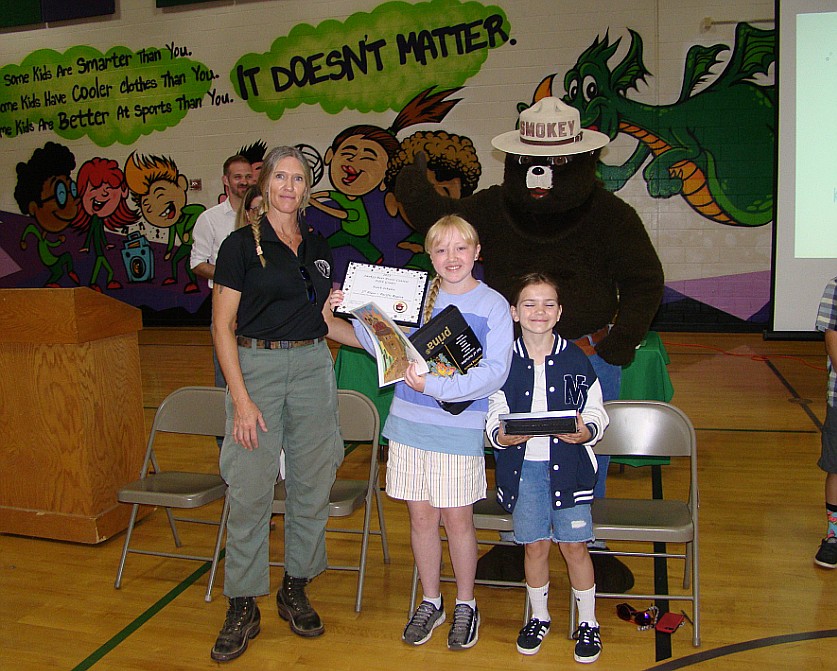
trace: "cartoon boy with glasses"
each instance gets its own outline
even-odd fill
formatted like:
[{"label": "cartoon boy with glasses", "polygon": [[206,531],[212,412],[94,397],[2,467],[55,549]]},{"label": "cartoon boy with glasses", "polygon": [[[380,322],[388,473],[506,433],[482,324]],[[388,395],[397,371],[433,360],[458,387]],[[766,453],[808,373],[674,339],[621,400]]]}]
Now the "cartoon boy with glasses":
[{"label": "cartoon boy with glasses", "polygon": [[[28,162],[21,162],[16,165],[17,181],[14,196],[21,212],[34,218],[37,224],[29,224],[22,233],[20,243],[21,249],[27,249],[29,235],[35,237],[40,262],[50,271],[44,287],[59,288],[59,281],[65,274],[78,286],[79,278],[74,270],[72,256],[66,251],[56,255],[53,250],[65,242],[65,236],[60,234],[76,216],[78,209],[76,184],[70,176],[75,166],[75,157],[66,146],[48,141],[43,148],[36,149]],[[50,234],[58,238],[52,239]]]}]

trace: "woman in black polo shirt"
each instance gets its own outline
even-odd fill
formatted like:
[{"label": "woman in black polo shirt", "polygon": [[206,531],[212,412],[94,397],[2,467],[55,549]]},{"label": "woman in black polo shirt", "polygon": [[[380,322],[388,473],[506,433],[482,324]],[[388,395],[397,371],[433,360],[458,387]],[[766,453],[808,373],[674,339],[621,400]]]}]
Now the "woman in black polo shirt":
[{"label": "woman in black polo shirt", "polygon": [[223,243],[218,253],[213,300],[213,339],[227,384],[227,428],[220,458],[221,474],[229,486],[230,510],[227,532],[224,593],[230,600],[225,622],[210,656],[219,662],[237,658],[260,631],[260,615],[254,597],[269,593],[268,533],[274,487],[279,471],[279,451],[284,447],[286,457],[285,574],[277,598],[279,614],[299,636],[313,637],[324,633],[323,624],[306,597],[304,586],[326,568],[325,530],[328,514],[328,496],[344,451],[338,423],[336,388],[333,364],[325,336],[347,344],[358,345],[349,323],[333,318],[327,302],[331,287],[332,254],[325,240],[301,223],[301,214],[308,201],[311,185],[310,169],[303,155],[293,147],[275,147],[265,159],[258,181],[266,214],[250,226],[235,230]]}]

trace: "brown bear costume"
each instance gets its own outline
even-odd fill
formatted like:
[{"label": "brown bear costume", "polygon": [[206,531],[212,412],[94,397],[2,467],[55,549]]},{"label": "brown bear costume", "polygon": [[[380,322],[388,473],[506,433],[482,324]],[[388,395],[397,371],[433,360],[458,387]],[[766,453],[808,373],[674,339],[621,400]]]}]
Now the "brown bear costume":
[{"label": "brown bear costume", "polygon": [[[440,197],[425,176],[425,164],[421,159],[403,169],[396,181],[395,194],[412,225],[423,233],[443,215],[456,212],[476,227],[484,253],[483,263],[485,282],[509,298],[516,276],[535,270],[551,273],[558,281],[564,310],[558,330],[564,338],[575,340],[613,324],[608,334],[595,345],[596,352],[608,363],[622,367],[633,361],[635,349],[645,335],[660,303],[664,284],[662,265],[636,210],[603,187],[594,174],[600,150],[574,155],[565,165],[550,165],[550,157],[506,154],[503,184],[483,189],[464,199]],[[552,172],[552,189],[529,189],[526,184],[527,173],[535,167]]]},{"label": "brown bear costume", "polygon": [[[478,229],[483,252],[484,281],[510,299],[516,276],[533,271],[547,272],[558,280],[563,311],[558,330],[564,338],[577,341],[589,355],[598,355],[603,362],[591,361],[602,379],[600,367],[629,365],[660,304],[664,285],[663,268],[642,222],[632,207],[605,189],[596,177],[596,164],[608,136],[581,128],[578,112],[556,98],[545,98],[520,114],[520,130],[494,137],[493,146],[506,152],[504,181],[460,200],[440,196],[426,178],[426,163],[420,157],[398,175],[394,191],[407,219],[422,234],[443,215],[457,212]],[[518,570],[495,576],[505,579],[522,576],[522,560]],[[597,583],[602,581],[598,570],[606,560],[600,556],[597,565]],[[605,394],[605,400],[618,397],[618,374],[615,393]],[[565,128],[569,136],[560,137]]]}]

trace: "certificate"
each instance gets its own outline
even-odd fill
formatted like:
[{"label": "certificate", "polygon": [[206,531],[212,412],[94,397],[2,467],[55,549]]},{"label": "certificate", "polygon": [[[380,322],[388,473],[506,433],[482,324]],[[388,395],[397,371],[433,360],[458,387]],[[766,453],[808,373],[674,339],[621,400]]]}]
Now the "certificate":
[{"label": "certificate", "polygon": [[334,312],[350,317],[352,310],[372,302],[398,325],[415,327],[419,325],[430,274],[426,271],[353,262],[349,262],[342,289],[344,293],[343,303]]}]

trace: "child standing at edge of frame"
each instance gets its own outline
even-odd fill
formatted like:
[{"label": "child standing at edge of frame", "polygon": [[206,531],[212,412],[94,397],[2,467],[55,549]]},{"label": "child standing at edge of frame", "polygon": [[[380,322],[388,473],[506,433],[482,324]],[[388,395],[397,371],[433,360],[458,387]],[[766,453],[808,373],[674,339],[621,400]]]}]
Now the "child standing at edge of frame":
[{"label": "child standing at edge of frame", "polygon": [[[533,616],[519,632],[516,649],[524,655],[536,655],[552,624],[548,609],[550,544],[557,543],[566,562],[572,590],[579,613],[579,626],[573,636],[576,640],[574,659],[582,663],[595,662],[601,651],[599,627],[595,615],[595,582],[593,566],[586,544],[593,539],[591,507],[598,463],[591,447],[602,435],[608,424],[599,381],[584,352],[573,343],[562,338],[554,331],[562,312],[557,283],[543,273],[529,273],[520,278],[511,309],[512,318],[520,325],[522,337],[515,341],[511,371],[502,389],[491,396],[485,429],[494,447],[496,466],[497,498],[502,508],[512,512],[515,542],[525,545],[525,575]],[[534,437],[504,434],[498,416],[511,412],[537,412],[575,409],[579,429],[576,433]]]},{"label": "child standing at edge of frame", "polygon": [[827,530],[814,559],[815,564],[823,568],[830,569],[837,567],[837,373],[834,368],[837,363],[837,278],[833,278],[825,288],[818,309],[816,328],[824,333],[825,347],[828,359],[828,375],[826,419],[822,427],[821,442],[821,455],[817,465],[826,472],[825,485],[825,497],[827,524]]},{"label": "child standing at edge of frame", "polygon": [[[465,374],[419,376],[411,363],[403,381],[396,383],[394,399],[382,434],[389,440],[386,486],[388,496],[406,501],[410,518],[411,544],[423,591],[423,598],[401,635],[404,643],[419,646],[429,640],[435,628],[444,623],[446,616],[440,587],[441,543],[439,524],[444,523],[456,584],[457,598],[447,642],[449,650],[469,649],[477,642],[480,619],[474,593],[478,545],[473,520],[473,504],[486,496],[484,429],[489,396],[500,388],[508,373],[512,355],[513,327],[507,301],[497,292],[472,276],[472,270],[481,250],[475,228],[459,216],[451,215],[442,218],[429,229],[424,243],[436,274],[429,288],[423,316],[424,323],[447,306],[456,305],[484,348],[481,360]],[[454,415],[441,408],[437,401],[473,401],[463,412]],[[355,321],[355,332],[367,352],[375,350],[363,326]],[[342,292],[333,293],[332,308],[342,303]]]}]

